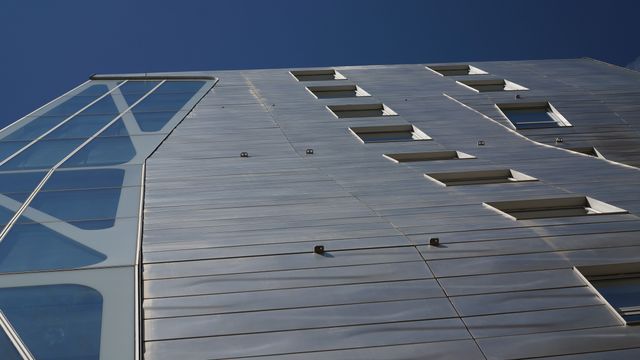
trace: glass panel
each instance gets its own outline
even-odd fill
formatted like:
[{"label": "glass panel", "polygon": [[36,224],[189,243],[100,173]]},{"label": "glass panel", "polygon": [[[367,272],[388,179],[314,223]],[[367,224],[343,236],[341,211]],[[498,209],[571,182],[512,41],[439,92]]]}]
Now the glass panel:
[{"label": "glass panel", "polygon": [[116,217],[120,196],[121,188],[105,188],[103,189],[73,190],[67,191],[50,191],[38,193],[29,206],[45,213],[63,221],[86,220],[112,219]]},{"label": "glass panel", "polygon": [[111,114],[115,116],[120,113],[111,95],[108,95],[95,103],[88,108],[84,110],[80,114],[84,115],[105,114]]},{"label": "glass panel", "polygon": [[159,94],[162,93],[179,93],[179,92],[195,94],[197,92],[206,84],[206,81],[173,81],[169,80],[171,81],[167,81],[154,92]]},{"label": "glass panel", "polygon": [[130,80],[123,85],[119,89],[122,94],[145,94],[151,90],[161,82],[159,81],[142,81]]},{"label": "glass panel", "polygon": [[68,223],[84,230],[99,230],[113,227],[115,224],[115,219],[107,219],[103,220],[93,220],[73,221],[69,221]]},{"label": "glass panel", "polygon": [[57,140],[39,141],[0,167],[0,170],[12,170],[35,169],[48,169],[57,163],[79,146],[85,140],[81,139],[76,139],[72,140]]},{"label": "glass panel", "polygon": [[0,327],[0,359],[7,360],[23,360],[23,359],[9,338],[4,331]]},{"label": "glass panel", "polygon": [[518,128],[554,127],[559,125],[549,114],[547,108],[534,108],[532,109],[522,109],[504,110],[504,113],[511,122]]},{"label": "glass panel", "polygon": [[42,114],[48,116],[63,115],[70,115],[76,112],[96,99],[107,92],[109,91],[106,85],[93,85],[73,96],[64,100],[51,109]]},{"label": "glass panel", "polygon": [[136,114],[140,112],[159,111],[178,111],[192,98],[193,94],[191,93],[176,93],[162,94],[152,93],[132,109],[133,113]]},{"label": "glass panel", "polygon": [[0,142],[0,161],[3,160],[12,155],[17,151],[19,150],[28,144],[28,142],[21,142],[14,141],[10,142]]},{"label": "glass panel", "polygon": [[95,166],[115,165],[128,162],[134,158],[136,154],[135,148],[129,137],[109,137],[101,138],[99,137],[93,140],[68,160],[61,166],[66,167]]},{"label": "glass panel", "polygon": [[109,91],[108,87],[106,85],[102,84],[93,84],[88,87],[80,92],[76,95],[74,96],[91,96],[95,98],[96,98],[104,94]]},{"label": "glass panel", "polygon": [[3,138],[2,140],[33,140],[37,138],[67,118],[67,116],[49,116],[45,117],[39,117],[32,120],[20,128]]},{"label": "glass panel", "polygon": [[81,359],[86,360],[99,359],[100,349],[101,325],[103,300],[101,294],[94,289],[80,285],[64,284],[39,286],[17,287],[0,289],[0,307],[34,357],[39,360]]},{"label": "glass panel", "polygon": [[135,116],[136,121],[142,131],[147,132],[152,132],[159,131],[174,117],[177,112],[171,111],[173,112],[155,112],[137,113]]},{"label": "glass panel", "polygon": [[366,142],[382,142],[405,141],[409,141],[413,140],[413,133],[410,131],[390,131],[388,132],[376,132],[357,134],[361,139]]},{"label": "glass panel", "polygon": [[38,223],[21,224],[14,225],[0,244],[0,272],[14,272],[71,269],[96,264],[106,259],[105,255],[79,243]]},{"label": "glass panel", "polygon": [[636,277],[632,278],[611,279],[601,280],[592,280],[591,283],[613,307],[618,308],[625,307],[640,306],[640,277]]},{"label": "glass panel", "polygon": [[104,114],[100,115],[79,115],[71,119],[67,122],[45,137],[45,139],[81,138],[85,139],[90,137],[112,120],[117,115],[109,114]]},{"label": "glass panel", "polygon": [[16,193],[2,194],[5,196],[14,200],[19,203],[23,204],[29,196],[30,196],[31,192],[25,192],[21,193]]},{"label": "glass panel", "polygon": [[123,120],[119,119],[102,132],[98,137],[108,137],[123,136],[127,136],[130,134],[127,130]]},{"label": "glass panel", "polygon": [[[121,187],[123,184],[124,175],[125,171],[121,169],[89,169],[85,170],[56,170],[43,187],[41,191],[67,190],[72,189],[110,188]],[[3,179],[0,176],[0,181]]]},{"label": "glass panel", "polygon": [[160,81],[129,81],[121,87],[120,87],[122,94],[126,101],[129,107],[137,101],[143,96],[155,87]]},{"label": "glass panel", "polygon": [[4,229],[4,225],[8,224],[8,223],[13,216],[14,216],[15,212],[6,208],[2,206],[0,206],[0,223],[1,225],[0,230]]},{"label": "glass panel", "polygon": [[40,182],[46,173],[39,171],[37,172],[30,172],[8,173],[0,173],[0,193],[6,194],[11,193],[29,192],[33,191]]}]

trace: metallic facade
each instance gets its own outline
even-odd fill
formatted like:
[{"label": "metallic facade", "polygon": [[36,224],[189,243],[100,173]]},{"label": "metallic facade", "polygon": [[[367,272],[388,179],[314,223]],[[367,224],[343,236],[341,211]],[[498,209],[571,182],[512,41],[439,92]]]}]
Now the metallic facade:
[{"label": "metallic facade", "polygon": [[[173,73],[99,75],[0,132],[0,211],[4,223],[0,239],[0,358],[175,359],[524,359],[636,359],[640,354],[640,327],[635,325],[634,286],[622,309],[600,285],[623,274],[623,280],[640,278],[640,190],[640,74],[590,59],[567,60],[519,61]],[[114,100],[96,107],[103,98]]]},{"label": "metallic facade", "polygon": [[[214,72],[220,81],[147,161],[143,246],[144,275],[144,358],[149,359],[211,359],[255,357],[269,359],[495,359],[545,358],[574,359],[636,359],[640,354],[640,328],[626,324],[573,267],[625,264],[634,269],[639,258],[640,136],[640,74],[589,59],[472,63],[452,76],[442,76],[420,64],[410,65],[337,67],[313,72],[286,69]],[[569,199],[580,205],[586,216],[554,216],[518,220],[487,205],[510,200]],[[561,116],[561,127],[516,129],[496,104],[542,104]],[[445,186],[424,174],[501,170],[490,174],[504,174],[504,168],[533,180]],[[485,79],[507,80],[512,91],[477,91],[459,82]],[[394,161],[383,154],[436,153],[423,161]],[[603,158],[567,150],[594,148]],[[604,211],[584,209],[591,204],[603,204]],[[395,133],[380,133],[380,126],[393,126]],[[313,253],[317,245],[324,246],[324,254]],[[431,238],[439,238],[439,246],[428,245]]]}]

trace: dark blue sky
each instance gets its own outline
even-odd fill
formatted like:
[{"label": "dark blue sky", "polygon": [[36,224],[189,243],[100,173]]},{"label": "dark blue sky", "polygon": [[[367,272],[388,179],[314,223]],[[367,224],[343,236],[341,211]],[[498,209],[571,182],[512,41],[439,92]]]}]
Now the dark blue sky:
[{"label": "dark blue sky", "polygon": [[278,0],[109,0],[101,1],[79,0],[49,1],[2,0],[0,5],[1,85],[0,126],[10,123],[87,79],[93,73],[137,72],[288,67],[363,64],[415,63],[496,60],[590,57],[625,66],[640,56],[637,21],[640,7],[639,1],[542,0],[528,1],[507,0],[481,1],[438,0],[434,1]]}]

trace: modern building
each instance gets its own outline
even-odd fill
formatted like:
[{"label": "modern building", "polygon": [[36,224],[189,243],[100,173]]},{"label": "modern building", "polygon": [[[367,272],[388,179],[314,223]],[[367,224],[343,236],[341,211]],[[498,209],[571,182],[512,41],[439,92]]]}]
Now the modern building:
[{"label": "modern building", "polygon": [[638,359],[640,353],[640,268],[640,73],[588,59],[260,70],[98,75],[0,131],[0,359],[328,359]]}]

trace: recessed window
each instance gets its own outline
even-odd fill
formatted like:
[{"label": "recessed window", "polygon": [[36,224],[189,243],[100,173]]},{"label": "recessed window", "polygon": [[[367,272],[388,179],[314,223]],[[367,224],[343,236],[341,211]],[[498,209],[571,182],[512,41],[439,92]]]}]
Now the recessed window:
[{"label": "recessed window", "polygon": [[298,70],[289,72],[299,81],[319,81],[338,80],[342,80],[347,78],[333,69],[321,69],[319,70]]},{"label": "recessed window", "polygon": [[509,183],[535,181],[537,181],[537,179],[517,171],[510,169],[505,169],[503,170],[494,170],[476,171],[456,172],[434,173],[426,173],[425,177],[433,181],[445,186],[475,185],[484,184]]},{"label": "recessed window", "polygon": [[416,127],[412,125],[393,125],[389,126],[356,127],[350,128],[350,131],[364,143],[398,142],[411,141],[430,140],[431,138],[426,134]]},{"label": "recessed window", "polygon": [[486,202],[485,205],[498,211],[516,220],[522,220],[546,218],[594,215],[627,213],[627,210],[622,209],[588,197],[580,196],[579,197],[557,198],[524,200],[493,202]]},{"label": "recessed window", "polygon": [[506,118],[513,124],[516,129],[527,129],[572,126],[552,105],[547,102],[537,102],[535,103],[522,103],[500,104],[496,105]]},{"label": "recessed window", "polygon": [[459,151],[437,151],[435,152],[425,152],[403,153],[396,153],[384,154],[383,156],[395,162],[401,163],[406,162],[430,161],[445,160],[472,159],[476,157]]},{"label": "recessed window", "polygon": [[488,74],[487,72],[473,66],[465,64],[453,64],[451,65],[439,65],[427,66],[427,70],[428,69],[442,76],[452,76],[475,75],[479,75]]},{"label": "recessed window", "polygon": [[351,118],[370,117],[393,116],[398,114],[383,104],[352,104],[350,105],[335,105],[327,106],[330,111],[338,118]]},{"label": "recessed window", "polygon": [[628,325],[635,325],[640,324],[640,263],[631,263],[629,264],[612,264],[580,267],[575,269],[583,278],[612,309],[615,314],[619,315],[622,321]]},{"label": "recessed window", "polygon": [[306,88],[318,99],[331,98],[340,98],[363,97],[372,96],[361,88],[355,85],[337,85],[335,86],[314,86]]},{"label": "recessed window", "polygon": [[571,148],[567,148],[567,150],[595,157],[604,159],[604,156],[594,147],[573,147]]},{"label": "recessed window", "polygon": [[475,91],[480,92],[486,92],[509,91],[524,90],[528,90],[527,88],[507,80],[501,79],[491,79],[489,80],[462,80],[456,81],[460,84]]}]

